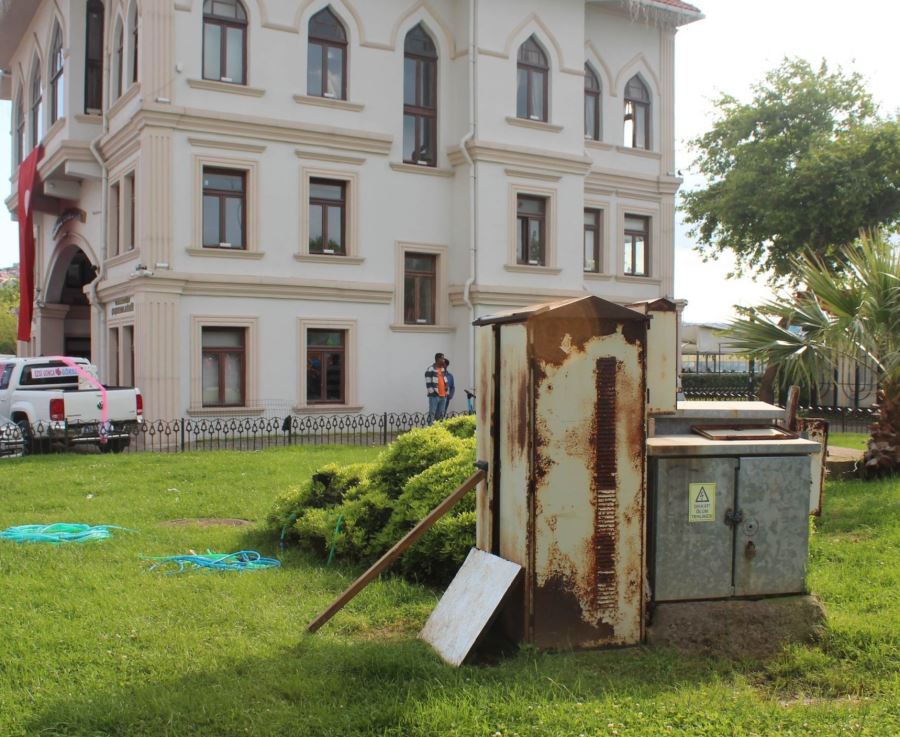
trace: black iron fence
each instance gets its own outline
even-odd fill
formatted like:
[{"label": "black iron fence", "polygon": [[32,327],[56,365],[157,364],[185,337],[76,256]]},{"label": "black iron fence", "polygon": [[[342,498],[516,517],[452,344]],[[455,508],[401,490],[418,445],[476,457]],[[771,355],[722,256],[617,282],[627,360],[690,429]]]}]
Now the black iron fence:
[{"label": "black iron fence", "polygon": [[[275,447],[301,445],[386,445],[402,433],[428,424],[428,413],[412,412],[370,414],[290,415],[283,417],[219,417],[158,420],[106,427],[94,425],[79,426],[76,430],[51,423],[38,423],[32,426],[11,424],[0,427],[0,455],[55,453],[78,449],[91,452],[178,452],[226,449],[233,450],[258,450]],[[447,418],[466,414],[450,412]]]},{"label": "black iron fence", "polygon": [[827,420],[829,424],[829,432],[833,433],[840,432],[869,434],[873,423],[877,417],[877,409],[872,407],[860,408],[829,406],[818,405],[798,408],[800,416],[819,418]]}]

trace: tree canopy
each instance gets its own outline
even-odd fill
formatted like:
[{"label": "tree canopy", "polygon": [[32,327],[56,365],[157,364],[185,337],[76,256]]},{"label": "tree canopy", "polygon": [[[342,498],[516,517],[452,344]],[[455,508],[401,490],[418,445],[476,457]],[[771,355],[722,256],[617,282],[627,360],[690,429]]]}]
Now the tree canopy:
[{"label": "tree canopy", "polygon": [[15,354],[17,349],[17,311],[19,300],[19,287],[18,280],[12,279],[0,286],[0,354]]},{"label": "tree canopy", "polygon": [[860,75],[831,72],[823,61],[817,70],[804,60],[786,59],[753,88],[752,100],[744,102],[724,93],[713,103],[718,113],[711,130],[690,143],[698,155],[693,166],[705,177],[706,185],[683,195],[683,209],[703,258],[712,258],[729,249],[736,257],[736,272],[769,272],[772,281],[795,281],[791,257],[802,251],[811,251],[831,268],[840,269],[845,262],[846,249],[859,235],[860,230],[895,224],[900,220],[900,122],[895,118],[880,118]]}]

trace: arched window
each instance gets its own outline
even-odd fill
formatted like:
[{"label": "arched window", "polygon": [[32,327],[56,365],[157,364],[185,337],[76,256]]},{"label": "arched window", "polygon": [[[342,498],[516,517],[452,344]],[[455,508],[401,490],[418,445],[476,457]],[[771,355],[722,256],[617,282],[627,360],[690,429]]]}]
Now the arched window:
[{"label": "arched window", "polygon": [[17,166],[24,160],[26,127],[24,108],[24,91],[20,85],[18,92],[15,108],[14,129],[15,133],[14,142],[14,165]]},{"label": "arched window", "polygon": [[308,30],[307,95],[341,99],[346,99],[346,71],[347,41],[345,29],[330,8],[326,7],[310,18]]},{"label": "arched window", "polygon": [[116,100],[122,95],[124,84],[124,32],[121,17],[116,22],[113,41],[112,78],[110,96],[112,101]]},{"label": "arched window", "polygon": [[54,29],[53,38],[50,49],[50,66],[49,70],[50,98],[50,121],[51,125],[64,116],[65,103],[64,98],[64,63],[62,45],[62,36],[60,27],[57,23]]},{"label": "arched window", "polygon": [[42,78],[39,59],[35,56],[32,66],[31,89],[31,148],[36,147],[42,139],[44,134],[43,107],[43,93]]},{"label": "arched window", "polygon": [[207,79],[237,84],[246,84],[246,48],[247,14],[242,4],[237,0],[204,0],[203,66],[203,78]]},{"label": "arched window", "polygon": [[601,86],[598,78],[589,65],[585,64],[585,81],[584,104],[585,126],[585,137],[594,140],[600,140],[601,136]]},{"label": "arched window", "polygon": [[129,83],[136,83],[138,80],[139,37],[137,8],[136,3],[132,2],[129,10],[128,19],[128,33],[131,45],[129,60]]},{"label": "arched window", "polygon": [[549,66],[546,55],[532,35],[519,47],[517,69],[517,117],[531,120],[548,121],[548,92]]},{"label": "arched window", "polygon": [[650,111],[651,99],[649,91],[639,76],[635,75],[630,79],[625,88],[624,143],[626,147],[645,149],[651,149],[650,128]]},{"label": "arched window", "polygon": [[404,50],[404,114],[403,137],[403,158],[405,162],[436,166],[437,80],[437,51],[433,41],[420,23],[406,34]]},{"label": "arched window", "polygon": [[100,113],[102,105],[103,81],[104,17],[104,6],[100,0],[88,0],[86,8],[85,65],[85,113]]}]

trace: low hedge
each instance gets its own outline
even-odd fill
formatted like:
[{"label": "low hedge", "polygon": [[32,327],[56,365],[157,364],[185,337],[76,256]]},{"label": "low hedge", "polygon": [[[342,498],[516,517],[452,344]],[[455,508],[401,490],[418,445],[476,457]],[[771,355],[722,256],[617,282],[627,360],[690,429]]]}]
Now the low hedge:
[{"label": "low hedge", "polygon": [[[324,557],[334,545],[335,557],[356,563],[369,563],[383,554],[472,473],[475,459],[475,417],[462,416],[403,434],[383,451],[373,463],[342,466],[331,464],[318,469],[309,480],[279,496],[267,518],[267,527],[282,538]],[[439,584],[448,583],[475,542],[475,500],[472,492],[464,498],[402,556],[398,567],[403,574],[411,579]]]}]

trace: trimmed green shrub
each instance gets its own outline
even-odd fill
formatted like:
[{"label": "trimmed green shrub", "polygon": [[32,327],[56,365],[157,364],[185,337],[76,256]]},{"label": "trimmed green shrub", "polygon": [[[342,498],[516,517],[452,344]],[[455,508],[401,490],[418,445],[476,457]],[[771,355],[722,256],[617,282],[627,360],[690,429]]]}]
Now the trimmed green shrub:
[{"label": "trimmed green shrub", "polygon": [[[320,468],[303,485],[291,489],[277,499],[267,519],[268,526],[275,533],[325,557],[333,544],[338,558],[355,562],[370,562],[384,553],[410,530],[472,473],[475,458],[474,417],[459,417],[404,434],[382,452],[374,463],[342,467],[332,464]],[[450,580],[475,541],[475,499],[471,492],[451,510],[402,557],[398,569],[409,578],[443,584]]]}]

